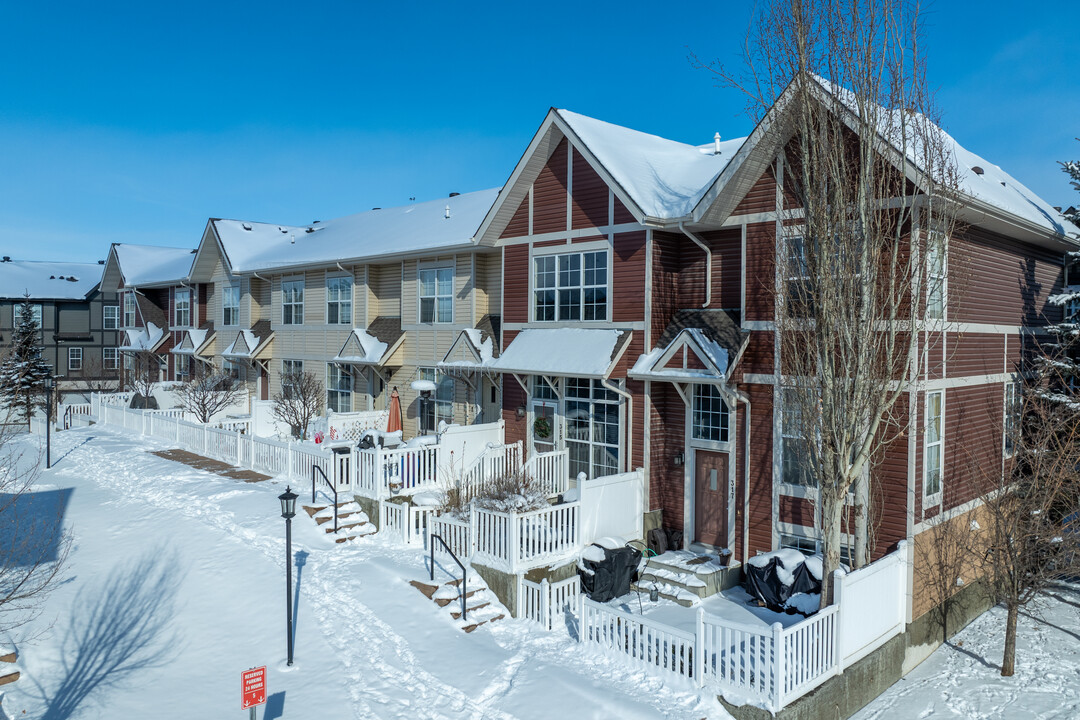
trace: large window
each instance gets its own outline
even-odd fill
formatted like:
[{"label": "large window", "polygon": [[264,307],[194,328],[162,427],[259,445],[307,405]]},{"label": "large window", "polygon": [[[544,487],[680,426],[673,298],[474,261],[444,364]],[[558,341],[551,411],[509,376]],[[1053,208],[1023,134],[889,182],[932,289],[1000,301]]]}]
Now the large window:
[{"label": "large window", "polygon": [[420,379],[436,383],[436,390],[432,401],[420,404],[424,422],[423,427],[437,429],[440,422],[444,421],[449,424],[454,423],[454,402],[455,388],[453,379],[449,376],[440,374],[433,368],[418,368],[418,375]]},{"label": "large window", "polygon": [[564,385],[565,400],[564,405],[566,442],[569,453],[571,478],[584,471],[590,479],[618,473],[620,469],[619,395],[605,388],[599,381],[579,378],[566,378]]},{"label": "large window", "polygon": [[350,372],[340,365],[331,363],[327,365],[327,375],[326,386],[328,410],[341,413],[352,412],[352,376]]},{"label": "large window", "polygon": [[534,259],[534,320],[539,321],[590,321],[607,319],[607,251],[588,252],[541,256]]},{"label": "large window", "polygon": [[781,392],[781,432],[782,444],[781,448],[782,482],[787,484],[807,487],[816,485],[807,433],[802,414],[802,391],[792,388],[784,388]]},{"label": "large window", "polygon": [[83,349],[80,347],[68,347],[68,371],[81,371],[83,364]]},{"label": "large window", "polygon": [[136,323],[136,300],[134,292],[128,292],[123,295],[124,318],[124,327],[129,328],[135,327]]},{"label": "large window", "polygon": [[352,324],[352,304],[353,284],[352,277],[337,277],[328,277],[326,282],[327,296],[327,324]]},{"label": "large window", "polygon": [[932,233],[927,247],[928,259],[927,280],[928,284],[927,293],[927,319],[945,320],[946,263],[946,256],[945,237],[938,233]]},{"label": "large window", "polygon": [[104,370],[119,370],[119,352],[117,348],[102,348],[102,365]]},{"label": "large window", "polygon": [[926,506],[932,506],[940,503],[942,490],[943,448],[943,391],[935,391],[926,393],[926,416],[924,458],[924,493]]},{"label": "large window", "polygon": [[[35,327],[42,328],[42,304],[30,304],[31,313]],[[18,303],[13,306],[13,327],[18,326],[21,316],[24,303]]]},{"label": "large window", "polygon": [[237,326],[239,322],[240,290],[239,282],[235,282],[223,287],[222,303],[223,313],[222,321],[224,326]]},{"label": "large window", "polygon": [[116,330],[119,326],[119,306],[109,305],[103,305],[103,330]]},{"label": "large window", "polygon": [[191,324],[191,293],[190,289],[176,289],[174,296],[175,302],[174,327],[189,327]]},{"label": "large window", "polygon": [[1006,383],[1005,388],[1004,415],[1004,452],[1007,458],[1014,454],[1020,426],[1021,405],[1018,390],[1016,383]]},{"label": "large window", "polygon": [[449,268],[438,268],[434,269],[421,269],[418,274],[419,280],[419,323],[451,323],[453,319],[453,270]]},{"label": "large window", "polygon": [[694,385],[692,420],[692,435],[693,439],[720,442],[728,442],[729,422],[728,408],[718,389],[712,385]]},{"label": "large window", "polygon": [[286,325],[296,325],[303,324],[304,306],[304,280],[283,281],[282,286],[282,323]]}]

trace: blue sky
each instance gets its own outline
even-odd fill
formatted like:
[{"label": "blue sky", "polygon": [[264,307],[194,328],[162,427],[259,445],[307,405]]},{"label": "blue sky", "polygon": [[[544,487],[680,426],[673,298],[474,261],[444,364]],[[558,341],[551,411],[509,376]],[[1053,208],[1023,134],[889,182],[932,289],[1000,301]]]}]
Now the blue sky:
[{"label": "blue sky", "polygon": [[[0,13],[0,164],[0,253],[24,259],[103,259],[111,241],[194,247],[210,215],[296,224],[499,185],[504,182],[551,105],[686,142],[707,144],[715,132],[734,138],[750,131],[743,99],[688,63],[688,52],[736,63],[749,19],[750,2],[592,3],[570,3],[43,3],[6,3]],[[1080,17],[1075,1],[1016,4],[991,0],[975,3],[938,1],[928,8],[926,40],[932,81],[949,130],[963,145],[1001,166],[1055,205],[1080,204],[1055,161],[1080,156],[1080,71],[1076,40],[1068,41]]]}]

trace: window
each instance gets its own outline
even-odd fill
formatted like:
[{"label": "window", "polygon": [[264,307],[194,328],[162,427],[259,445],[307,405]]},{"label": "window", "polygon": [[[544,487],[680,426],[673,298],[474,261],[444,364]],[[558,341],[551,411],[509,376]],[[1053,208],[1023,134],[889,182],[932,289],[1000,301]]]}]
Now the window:
[{"label": "window", "polygon": [[925,506],[937,505],[941,501],[942,485],[943,433],[943,391],[927,392],[926,399],[926,419],[924,461],[924,486]]},{"label": "window", "polygon": [[119,306],[105,305],[103,307],[103,330],[116,330],[119,326]]},{"label": "window", "polygon": [[223,360],[223,373],[228,376],[237,381],[241,380],[241,364],[238,362],[227,358]]},{"label": "window", "polygon": [[292,378],[302,375],[304,371],[303,366],[303,361],[299,360],[282,360],[282,395],[287,399],[292,398]]},{"label": "window", "polygon": [[102,348],[102,359],[103,369],[108,370],[119,370],[119,352],[117,348]]},{"label": "window", "polygon": [[571,478],[584,471],[590,479],[618,473],[620,469],[620,457],[619,396],[606,388],[599,381],[580,378],[566,378],[564,385],[564,407],[566,444],[569,454]]},{"label": "window", "polygon": [[353,282],[351,277],[329,277],[326,282],[327,292],[327,324],[352,324],[352,304]]},{"label": "window", "polygon": [[326,382],[327,402],[327,410],[340,413],[351,412],[352,408],[352,377],[350,372],[340,365],[331,363],[327,365],[327,378]]},{"label": "window", "polygon": [[539,321],[590,321],[607,319],[607,251],[589,252],[541,256],[534,259],[534,320]]},{"label": "window", "polygon": [[83,351],[81,347],[68,347],[68,371],[78,371],[82,369]]},{"label": "window", "polygon": [[451,323],[453,319],[453,270],[449,268],[439,268],[437,269],[420,269],[419,274],[419,301],[420,323]]},{"label": "window", "polygon": [[786,282],[786,297],[784,298],[788,315],[798,318],[808,317],[812,308],[812,289],[808,258],[805,238],[801,236],[787,237]]},{"label": "window", "polygon": [[781,441],[782,482],[791,485],[810,487],[816,486],[809,445],[803,420],[800,391],[793,388],[784,388],[781,392]]},{"label": "window", "polygon": [[135,294],[132,292],[128,292],[123,295],[124,319],[124,327],[131,328],[136,326],[136,307]]},{"label": "window", "polygon": [[[820,541],[814,538],[799,535],[785,534],[780,534],[780,547],[796,549],[805,554],[812,555],[823,552]],[[850,567],[852,563],[853,551],[853,546],[849,543],[842,543],[840,550],[840,560],[843,565]]]},{"label": "window", "polygon": [[694,386],[692,417],[692,435],[693,439],[720,442],[728,442],[729,423],[728,408],[718,389],[712,385],[699,385]]},{"label": "window", "polygon": [[944,236],[938,233],[932,233],[928,244],[927,297],[927,319],[943,320],[945,316],[946,252]]},{"label": "window", "polygon": [[176,289],[174,296],[175,300],[174,327],[189,327],[191,319],[191,293],[190,289]]},{"label": "window", "polygon": [[177,381],[186,381],[190,376],[190,369],[191,359],[189,355],[175,355],[175,373]]},{"label": "window", "polygon": [[421,404],[421,412],[424,413],[422,428],[432,428],[437,429],[440,422],[444,421],[449,424],[454,423],[454,399],[455,391],[454,382],[451,377],[437,373],[434,368],[418,368],[418,378],[437,383],[433,401]]},{"label": "window", "polygon": [[1006,383],[1005,388],[1004,425],[1004,452],[1006,457],[1010,457],[1014,454],[1020,426],[1021,404],[1018,389],[1016,383]]},{"label": "window", "polygon": [[240,288],[240,284],[235,282],[223,287],[222,308],[223,306],[223,326],[237,326],[239,322]]},{"label": "window", "polygon": [[532,385],[532,398],[538,400],[544,400],[557,401],[559,398],[555,388],[550,384],[541,376],[533,376]]},{"label": "window", "polygon": [[287,325],[291,324],[296,325],[303,324],[304,304],[304,280],[283,281],[282,286],[282,323]]},{"label": "window", "polygon": [[[32,304],[30,305],[34,326],[38,328],[42,327],[42,304]],[[13,319],[13,326],[17,326],[20,320],[24,303],[18,303],[13,306],[13,310],[14,314]]]}]

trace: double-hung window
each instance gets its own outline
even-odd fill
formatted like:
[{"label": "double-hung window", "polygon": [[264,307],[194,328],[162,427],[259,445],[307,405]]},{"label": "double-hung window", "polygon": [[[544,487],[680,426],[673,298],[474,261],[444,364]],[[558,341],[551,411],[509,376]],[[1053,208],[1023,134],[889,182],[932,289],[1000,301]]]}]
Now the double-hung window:
[{"label": "double-hung window", "polygon": [[175,355],[175,373],[177,381],[185,381],[189,379],[191,366],[191,357],[185,354]]},{"label": "double-hung window", "polygon": [[437,429],[440,422],[444,421],[450,424],[454,422],[454,402],[455,388],[453,378],[439,373],[433,368],[418,368],[418,375],[421,380],[426,380],[437,384],[432,401],[422,404],[421,410],[425,415],[425,422],[424,427]]},{"label": "double-hung window", "polygon": [[222,304],[223,314],[222,321],[224,326],[237,326],[239,322],[240,290],[240,286],[238,282],[234,282],[223,287],[222,292]]},{"label": "double-hung window", "polygon": [[125,328],[133,328],[136,324],[136,300],[134,292],[126,292],[123,297],[123,302],[124,314],[123,319]]},{"label": "double-hung window", "polygon": [[806,238],[800,235],[786,238],[787,257],[785,271],[786,275],[785,292],[785,302],[787,314],[791,317],[798,318],[805,318],[809,316],[813,308],[813,289],[807,253]]},{"label": "double-hung window", "polygon": [[298,325],[303,324],[304,306],[304,279],[282,281],[282,324],[289,325]]},{"label": "double-hung window", "polygon": [[805,391],[794,388],[782,388],[781,395],[781,478],[783,483],[796,486],[811,487],[816,486],[806,424],[803,421],[803,401]]},{"label": "double-hung window", "polygon": [[946,265],[946,248],[945,237],[939,233],[931,233],[927,249],[927,318],[933,320],[945,320]]},{"label": "double-hung window", "polygon": [[108,370],[119,370],[119,356],[118,349],[106,347],[102,349],[102,361],[103,369]]},{"label": "double-hung window", "polygon": [[119,306],[111,305],[103,305],[103,330],[116,330],[119,326]]},{"label": "double-hung window", "polygon": [[352,305],[353,283],[352,278],[347,276],[328,277],[326,281],[327,299],[327,324],[352,324]]},{"label": "double-hung window", "polygon": [[418,271],[419,287],[419,322],[424,324],[453,322],[453,268],[426,268]]},{"label": "double-hung window", "polygon": [[1014,453],[1020,427],[1021,406],[1017,383],[1011,382],[1005,385],[1004,420],[1004,452],[1006,457],[1011,457]]},{"label": "double-hung window", "polygon": [[[31,315],[34,326],[38,328],[42,327],[42,304],[30,304]],[[14,318],[13,326],[17,327],[20,321],[22,315],[24,304],[20,303],[13,306]]]},{"label": "double-hung window", "polygon": [[564,404],[566,445],[569,452],[570,472],[573,478],[583,471],[590,479],[618,473],[620,469],[620,409],[619,396],[606,388],[599,381],[582,378],[566,378],[564,385]]},{"label": "double-hung window", "polygon": [[939,390],[926,393],[926,406],[924,458],[924,507],[940,504],[942,492],[944,416],[943,414],[944,392]]},{"label": "double-hung window", "polygon": [[191,293],[190,289],[176,289],[174,295],[175,310],[174,315],[174,327],[189,327],[191,324]]},{"label": "double-hung window", "polygon": [[68,347],[68,371],[81,371],[83,364],[83,349],[80,347]]},{"label": "double-hung window", "polygon": [[340,365],[329,363],[327,367],[327,379],[326,383],[327,401],[327,409],[338,413],[351,412],[352,408],[352,375],[347,369]]},{"label": "double-hung window", "polygon": [[299,377],[303,375],[304,369],[302,360],[282,360],[281,383],[281,391],[284,398],[291,399],[293,395],[294,388],[294,384]]},{"label": "double-hung window", "polygon": [[728,442],[729,430],[729,418],[727,406],[718,389],[712,385],[699,384],[694,386],[692,414],[692,437],[696,440],[701,440],[717,442]]},{"label": "double-hung window", "polygon": [[534,321],[590,321],[607,319],[607,287],[608,281],[607,250],[541,256],[534,259]]}]

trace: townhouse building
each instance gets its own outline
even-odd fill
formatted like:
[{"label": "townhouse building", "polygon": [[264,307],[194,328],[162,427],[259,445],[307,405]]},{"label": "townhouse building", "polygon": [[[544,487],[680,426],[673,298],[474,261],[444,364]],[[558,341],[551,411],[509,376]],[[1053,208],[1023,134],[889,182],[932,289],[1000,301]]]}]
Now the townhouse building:
[{"label": "townhouse building", "polygon": [[91,391],[104,392],[116,390],[119,380],[118,336],[119,330],[119,312],[116,291],[102,285],[103,266],[97,263],[74,263],[13,260],[5,255],[0,261],[0,357],[10,349],[13,332],[22,304],[30,302],[38,329],[43,358],[53,367],[61,402],[84,402]]}]

